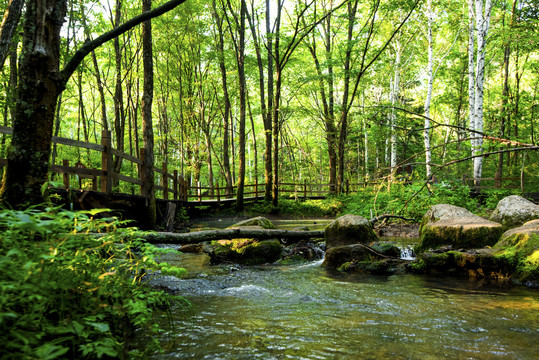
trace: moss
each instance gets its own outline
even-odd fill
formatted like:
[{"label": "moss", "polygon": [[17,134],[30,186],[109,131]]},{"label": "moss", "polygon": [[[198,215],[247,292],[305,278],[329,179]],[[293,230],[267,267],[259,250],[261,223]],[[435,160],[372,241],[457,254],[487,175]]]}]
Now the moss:
[{"label": "moss", "polygon": [[444,245],[451,245],[455,248],[471,249],[494,245],[498,240],[502,234],[502,230],[501,226],[497,227],[484,226],[470,227],[466,228],[455,226],[438,226],[435,224],[423,227],[420,240],[414,249],[417,255],[429,249],[436,249]]},{"label": "moss", "polygon": [[298,254],[297,254],[292,255],[292,256],[278,260],[277,263],[281,265],[292,265],[305,263],[309,261],[300,255]]},{"label": "moss", "polygon": [[516,233],[502,240],[495,245],[496,255],[498,258],[502,258],[513,266],[516,269],[512,277],[519,282],[532,282],[537,283],[539,280],[539,234],[533,233]]},{"label": "moss", "polygon": [[426,268],[426,265],[423,259],[417,259],[409,263],[408,268],[411,272],[417,273],[421,273],[425,272]]},{"label": "moss", "polygon": [[371,248],[380,253],[387,256],[390,256],[399,258],[401,254],[401,251],[395,244],[387,242],[379,242],[372,245],[371,244]]},{"label": "moss", "polygon": [[281,256],[282,251],[282,247],[279,241],[277,240],[258,241],[253,239],[235,239],[233,240],[228,240],[213,242],[214,247],[210,255],[213,263],[228,262],[237,262],[241,264],[250,265],[260,264],[274,262]]}]

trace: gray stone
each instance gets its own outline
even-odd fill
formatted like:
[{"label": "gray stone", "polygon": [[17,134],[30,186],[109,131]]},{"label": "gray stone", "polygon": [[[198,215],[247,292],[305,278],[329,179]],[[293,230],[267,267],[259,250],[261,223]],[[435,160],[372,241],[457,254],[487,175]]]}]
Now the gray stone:
[{"label": "gray stone", "polygon": [[271,221],[264,217],[260,216],[258,217],[257,217],[241,221],[231,226],[230,227],[230,228],[241,227],[260,227],[264,229],[273,229],[277,228],[271,223]]},{"label": "gray stone", "polygon": [[530,220],[539,219],[539,206],[528,200],[518,195],[512,195],[500,200],[496,208],[490,217],[490,220],[501,223],[504,227],[509,228],[515,227],[521,225]]},{"label": "gray stone", "polygon": [[333,247],[356,244],[369,244],[378,240],[377,236],[374,232],[372,226],[368,220],[360,216],[354,215],[346,215],[336,219],[327,226],[325,230],[326,249],[329,249]]},{"label": "gray stone", "polygon": [[463,208],[446,204],[439,204],[430,208],[424,216],[420,228],[420,241],[414,249],[416,253],[420,253],[430,249],[436,249],[444,246],[449,245],[456,249],[471,249],[494,245],[498,240],[503,231],[501,224],[480,217]]}]

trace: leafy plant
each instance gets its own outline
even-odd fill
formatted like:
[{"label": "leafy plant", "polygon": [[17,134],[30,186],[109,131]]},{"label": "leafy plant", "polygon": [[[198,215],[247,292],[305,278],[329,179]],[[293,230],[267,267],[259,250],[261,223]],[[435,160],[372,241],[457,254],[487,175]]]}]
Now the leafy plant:
[{"label": "leafy plant", "polygon": [[[143,329],[149,333],[162,331],[153,320],[156,310],[167,307],[178,299],[144,285],[152,272],[159,270],[181,276],[186,270],[156,263],[155,255],[159,250],[141,241],[139,230],[132,228],[120,228],[126,224],[114,218],[93,219],[99,211],[71,212],[48,207],[44,210],[34,207],[24,211],[14,210],[0,210],[0,228],[3,235],[0,239],[0,271],[3,275],[0,281],[0,352],[9,358],[38,358],[42,359],[69,358],[131,358],[145,354],[132,350],[130,342],[135,329]],[[145,350],[152,351],[159,347],[152,336]]]}]

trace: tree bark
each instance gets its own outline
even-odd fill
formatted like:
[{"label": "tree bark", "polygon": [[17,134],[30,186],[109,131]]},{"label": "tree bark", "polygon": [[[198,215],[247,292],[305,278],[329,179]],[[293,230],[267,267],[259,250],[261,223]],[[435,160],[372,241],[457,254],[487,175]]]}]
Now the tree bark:
[{"label": "tree bark", "polygon": [[228,92],[227,73],[225,62],[224,41],[223,20],[217,12],[217,8],[214,0],[212,3],[213,9],[213,14],[217,26],[218,34],[217,48],[219,60],[219,66],[221,75],[223,94],[224,108],[222,113],[223,119],[223,129],[222,162],[225,180],[225,195],[229,196],[232,195],[232,176],[230,166],[229,140],[230,136],[229,134],[230,128],[230,112],[231,108],[230,97]]},{"label": "tree bark", "polygon": [[246,167],[246,142],[245,138],[246,120],[246,90],[245,67],[245,33],[246,7],[245,0],[241,0],[240,16],[239,23],[239,42],[237,50],[238,75],[239,85],[240,104],[239,129],[239,162],[237,188],[236,211],[243,211],[244,207],[244,190]]},{"label": "tree bark", "polygon": [[245,238],[253,238],[261,240],[266,239],[286,239],[287,242],[313,238],[324,238],[324,230],[316,231],[297,231],[274,229],[251,229],[233,228],[235,229],[211,230],[201,231],[189,233],[173,233],[161,232],[149,233],[142,236],[146,241],[153,243],[188,244],[215,240]]},{"label": "tree bark", "polygon": [[425,116],[424,123],[424,143],[425,153],[426,173],[426,177],[428,180],[432,176],[431,163],[430,127],[430,107],[432,95],[434,77],[433,68],[433,37],[432,30],[434,14],[432,8],[432,0],[427,0],[428,30],[427,28],[428,50],[428,58],[427,73],[428,79],[427,94],[424,109]]},{"label": "tree bark", "polygon": [[31,203],[40,203],[44,200],[40,189],[47,179],[51,149],[53,122],[60,85],[57,80],[59,76],[60,32],[66,13],[66,4],[64,0],[28,0],[25,18],[22,54],[19,69],[19,87],[16,106],[11,147],[8,156],[7,168],[0,192],[2,201],[14,207]]},{"label": "tree bark", "polygon": [[[154,229],[156,225],[156,206],[154,176],[154,140],[152,114],[153,92],[153,56],[151,19],[142,23],[143,61],[144,80],[142,102],[142,117],[143,137],[145,153],[145,181],[142,186],[142,193],[147,199],[147,211],[149,227]],[[143,0],[142,11],[148,13],[151,9],[151,0]]]},{"label": "tree bark", "polygon": [[[475,93],[474,126],[474,131],[483,132],[483,108],[485,69],[485,65],[486,43],[489,27],[491,7],[491,0],[486,0],[485,5],[482,0],[475,0],[475,12],[477,32],[477,53],[476,72]],[[483,156],[479,156],[482,152],[483,138],[479,137],[472,148],[472,154],[475,156],[473,161],[474,167],[474,181],[475,185],[479,185],[480,180],[482,173]]]},{"label": "tree bark", "polygon": [[273,33],[270,24],[270,0],[266,0],[266,26],[268,61],[267,65],[268,73],[268,81],[267,90],[268,88],[267,109],[266,118],[264,123],[265,135],[265,200],[269,202],[272,198],[273,182],[273,172],[278,170],[273,168],[273,157],[272,150],[273,132],[274,132],[272,119],[274,102],[274,91],[273,46]]},{"label": "tree bark", "polygon": [[[114,105],[114,125],[116,145],[116,149],[123,152],[125,141],[124,137],[125,131],[125,115],[123,95],[123,89],[122,82],[123,84],[122,63],[122,55],[119,37],[115,37],[113,42],[115,61],[115,72],[116,80],[115,78]],[[122,14],[122,0],[116,0],[116,5],[114,17],[114,27],[118,27],[120,25]],[[120,156],[116,156],[114,160],[114,173],[120,173],[122,164],[122,159]],[[117,185],[118,181],[114,181],[115,186]]]},{"label": "tree bark", "polygon": [[2,69],[6,59],[8,56],[11,42],[19,21],[22,12],[22,8],[24,4],[24,0],[10,0],[4,15],[2,22],[0,26],[0,70]]}]

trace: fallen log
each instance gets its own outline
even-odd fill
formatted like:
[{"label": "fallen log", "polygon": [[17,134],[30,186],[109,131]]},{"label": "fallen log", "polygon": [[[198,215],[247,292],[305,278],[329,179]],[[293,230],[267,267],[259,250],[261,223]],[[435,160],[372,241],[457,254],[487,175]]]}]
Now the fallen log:
[{"label": "fallen log", "polygon": [[296,242],[300,240],[316,238],[324,238],[324,230],[314,231],[298,231],[274,229],[249,229],[236,228],[232,229],[208,230],[185,233],[160,232],[146,233],[141,237],[150,243],[187,244],[201,243],[207,241],[226,239],[251,238],[260,240],[271,239],[280,239],[289,242]]}]

